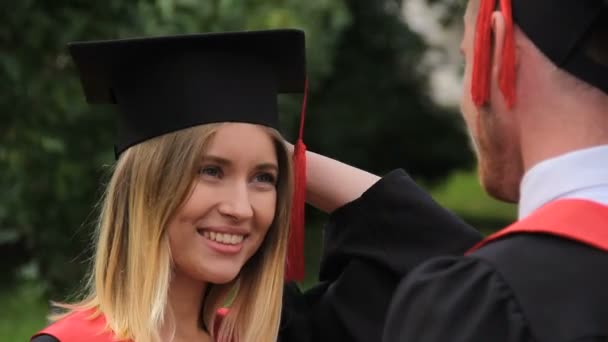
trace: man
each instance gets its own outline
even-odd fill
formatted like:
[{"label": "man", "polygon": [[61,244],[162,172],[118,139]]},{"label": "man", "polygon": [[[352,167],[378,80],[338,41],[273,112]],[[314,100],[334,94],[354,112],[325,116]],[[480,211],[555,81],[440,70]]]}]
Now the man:
[{"label": "man", "polygon": [[461,47],[466,62],[462,111],[477,155],[481,182],[489,194],[501,200],[519,203],[519,222],[474,247],[467,255],[430,258],[403,277],[393,298],[384,331],[383,341],[447,342],[474,341],[508,342],[523,341],[608,341],[608,2],[600,0],[502,0],[497,8],[494,0],[470,0],[464,17],[465,29]]}]

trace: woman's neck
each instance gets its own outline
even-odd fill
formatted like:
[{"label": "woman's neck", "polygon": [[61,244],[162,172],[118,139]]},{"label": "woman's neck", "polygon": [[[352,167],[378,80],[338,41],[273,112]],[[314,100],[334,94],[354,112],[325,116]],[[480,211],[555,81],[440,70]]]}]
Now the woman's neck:
[{"label": "woman's neck", "polygon": [[174,326],[168,327],[163,327],[163,336],[166,337],[174,331],[174,337],[173,341],[206,341],[210,340],[207,332],[205,332],[200,323],[200,315],[207,286],[207,284],[203,282],[195,280],[176,271],[171,280],[168,297],[168,303],[170,310],[167,310],[167,315],[171,315],[170,319],[164,320]]}]

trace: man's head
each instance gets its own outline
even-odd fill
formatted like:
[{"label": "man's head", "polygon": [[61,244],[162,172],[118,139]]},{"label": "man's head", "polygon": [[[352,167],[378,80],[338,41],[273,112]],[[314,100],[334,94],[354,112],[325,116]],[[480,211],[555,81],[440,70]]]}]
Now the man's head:
[{"label": "man's head", "polygon": [[[592,24],[577,34],[567,32],[563,42],[554,39],[552,26],[566,24],[553,17],[536,16],[537,24],[530,19],[539,6],[525,0],[500,1],[504,3],[513,2],[514,27],[511,35],[509,28],[509,9],[494,7],[492,0],[470,0],[464,17],[465,29],[461,47],[466,63],[461,109],[470,133],[477,156],[481,183],[488,193],[499,199],[516,203],[519,198],[519,185],[525,171],[540,160],[592,144],[574,137],[581,135],[582,126],[589,125],[591,118],[578,112],[602,112],[602,108],[608,108],[608,78],[602,80],[597,73],[597,68],[608,76],[608,6],[604,5],[602,17],[591,17],[587,9],[580,9],[580,14],[573,20],[572,31],[586,23]],[[506,53],[505,43],[511,38],[514,43],[514,96],[510,96],[508,89],[508,63],[504,64]],[[483,50],[489,55],[488,74],[480,79],[488,79],[487,98],[479,95],[479,64],[484,58],[479,56]],[[483,35],[483,28],[478,27],[483,14],[487,15],[489,41],[485,44],[475,41]],[[533,1],[556,6],[572,6],[572,2],[565,0]],[[608,109],[603,109],[604,115],[603,131],[608,131]],[[490,6],[489,11],[480,15],[480,11],[484,11],[483,6]],[[564,133],[561,141],[557,140],[558,132]],[[588,1],[601,7],[601,1]],[[473,83],[477,88],[470,94]]]}]

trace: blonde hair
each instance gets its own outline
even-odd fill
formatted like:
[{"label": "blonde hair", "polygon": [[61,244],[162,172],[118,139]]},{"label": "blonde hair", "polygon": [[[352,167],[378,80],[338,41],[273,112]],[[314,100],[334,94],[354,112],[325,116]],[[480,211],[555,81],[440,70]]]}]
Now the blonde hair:
[{"label": "blonde hair", "polygon": [[[109,329],[120,339],[131,339],[137,342],[160,341],[160,329],[168,312],[168,294],[171,278],[171,256],[166,228],[171,217],[190,194],[202,153],[222,123],[197,126],[161,136],[136,145],[123,152],[117,163],[103,198],[95,245],[96,250],[85,299],[75,304],[58,304],[59,307],[73,311],[94,309],[96,313],[104,315]],[[281,136],[275,129],[266,128],[274,142],[280,169],[277,185],[277,200],[275,217],[260,248],[243,267],[236,279],[229,284],[208,286],[208,294],[204,300],[201,321],[216,341],[272,341],[277,339],[281,312],[285,260],[292,192],[292,177],[291,162]],[[231,296],[230,311],[223,320],[218,330],[214,329],[217,311]],[[192,177],[183,177],[184,173]]]}]

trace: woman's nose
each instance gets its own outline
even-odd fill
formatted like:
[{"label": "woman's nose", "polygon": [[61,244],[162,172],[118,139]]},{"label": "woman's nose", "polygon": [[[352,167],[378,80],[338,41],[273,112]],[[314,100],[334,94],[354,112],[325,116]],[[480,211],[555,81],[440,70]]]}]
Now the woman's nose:
[{"label": "woman's nose", "polygon": [[236,220],[242,220],[250,218],[253,216],[253,210],[250,199],[248,189],[246,184],[236,184],[226,189],[226,193],[223,194],[221,202],[218,207],[220,213],[225,216],[229,216]]}]

